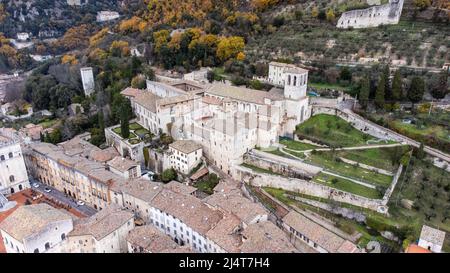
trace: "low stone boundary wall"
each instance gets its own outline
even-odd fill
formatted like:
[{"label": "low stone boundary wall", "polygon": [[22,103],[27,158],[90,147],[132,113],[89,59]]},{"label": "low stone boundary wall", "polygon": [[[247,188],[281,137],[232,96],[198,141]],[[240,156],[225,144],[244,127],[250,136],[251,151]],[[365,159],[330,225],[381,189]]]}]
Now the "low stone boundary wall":
[{"label": "low stone boundary wall", "polygon": [[383,199],[371,199],[359,196],[333,188],[310,181],[300,179],[290,178],[274,175],[262,173],[258,173],[248,168],[241,166],[236,166],[236,171],[241,180],[253,186],[279,188],[308,195],[330,199],[340,202],[346,203],[357,206],[362,207],[381,212],[386,213],[387,209],[380,210],[380,207],[384,207]]}]

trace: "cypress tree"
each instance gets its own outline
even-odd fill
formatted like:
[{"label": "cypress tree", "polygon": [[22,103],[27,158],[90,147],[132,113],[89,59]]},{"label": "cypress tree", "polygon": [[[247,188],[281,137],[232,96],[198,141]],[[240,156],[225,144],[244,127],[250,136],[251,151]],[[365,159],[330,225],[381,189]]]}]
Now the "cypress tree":
[{"label": "cypress tree", "polygon": [[384,75],[381,75],[378,84],[375,95],[375,103],[378,108],[382,108],[384,107],[385,99],[385,79]]},{"label": "cypress tree", "polygon": [[402,97],[403,93],[402,82],[401,74],[399,70],[398,69],[395,73],[392,85],[392,100],[397,101],[399,101]]},{"label": "cypress tree", "polygon": [[366,108],[368,103],[370,91],[370,82],[368,76],[366,75],[362,80],[362,81],[359,93],[359,101],[363,108]]}]

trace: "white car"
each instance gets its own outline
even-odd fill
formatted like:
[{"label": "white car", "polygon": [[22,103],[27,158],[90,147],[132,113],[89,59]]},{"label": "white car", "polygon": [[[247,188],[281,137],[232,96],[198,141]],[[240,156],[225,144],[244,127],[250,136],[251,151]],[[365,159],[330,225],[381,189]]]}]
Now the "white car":
[{"label": "white car", "polygon": [[46,187],[44,190],[45,192],[50,193],[52,190],[51,189]]},{"label": "white car", "polygon": [[78,201],[77,204],[78,206],[82,206],[86,204],[82,201]]},{"label": "white car", "polygon": [[38,183],[34,183],[31,185],[35,188],[39,188],[39,184]]}]

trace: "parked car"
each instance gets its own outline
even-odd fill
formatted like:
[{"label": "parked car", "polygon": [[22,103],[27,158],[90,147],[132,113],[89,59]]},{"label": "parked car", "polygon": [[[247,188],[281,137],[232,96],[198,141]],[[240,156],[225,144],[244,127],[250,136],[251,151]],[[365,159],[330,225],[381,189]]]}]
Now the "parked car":
[{"label": "parked car", "polygon": [[77,201],[77,205],[80,206],[82,206],[86,204],[82,201]]},{"label": "parked car", "polygon": [[50,193],[52,190],[51,189],[46,187],[45,189],[44,187],[44,191],[48,193]]},{"label": "parked car", "polygon": [[39,188],[39,184],[38,183],[34,183],[31,185],[35,188]]}]

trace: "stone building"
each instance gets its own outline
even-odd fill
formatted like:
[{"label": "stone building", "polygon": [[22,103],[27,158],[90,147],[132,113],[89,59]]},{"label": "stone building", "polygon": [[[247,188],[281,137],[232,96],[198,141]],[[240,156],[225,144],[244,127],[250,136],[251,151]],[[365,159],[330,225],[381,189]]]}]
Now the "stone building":
[{"label": "stone building", "polygon": [[299,243],[304,243],[319,253],[358,253],[362,251],[353,243],[341,237],[322,226],[299,213],[293,210],[291,210],[282,220],[283,226],[286,231],[290,233],[290,241],[295,245]]},{"label": "stone building", "polygon": [[18,192],[30,187],[28,176],[23,156],[21,147],[18,136],[13,132],[3,128],[0,131],[0,194],[7,195]]},{"label": "stone building", "polygon": [[33,205],[21,206],[5,219],[0,225],[0,230],[7,253],[34,253],[61,252],[68,233],[72,231],[73,227],[73,217],[63,210],[56,209],[46,204],[42,203]]},{"label": "stone building", "polygon": [[110,171],[121,176],[126,179],[131,178],[136,178],[141,177],[141,169],[140,164],[134,161],[118,156],[115,157],[115,158],[110,161],[107,162]]},{"label": "stone building", "polygon": [[436,253],[440,253],[442,249],[444,242],[446,234],[445,232],[425,225],[423,225],[422,230],[420,236],[418,245],[423,248],[433,252]]},{"label": "stone building", "polygon": [[65,245],[65,252],[76,253],[125,253],[128,249],[126,238],[131,230],[134,228],[134,217],[132,213],[117,206],[113,205],[105,208],[89,218],[84,218],[76,220],[72,231],[67,236],[67,242]]},{"label": "stone building", "polygon": [[80,69],[81,76],[83,88],[85,96],[90,96],[95,90],[95,83],[94,79],[93,70],[91,67],[84,67]]},{"label": "stone building", "polygon": [[381,25],[396,24],[399,22],[403,7],[404,0],[389,0],[388,4],[370,7],[366,9],[348,11],[343,13],[339,19],[336,26],[339,28],[361,28],[376,27]]},{"label": "stone building", "polygon": [[191,140],[179,140],[169,144],[170,163],[171,167],[180,172],[187,175],[199,164],[201,163],[202,153],[202,146],[199,144]]}]

